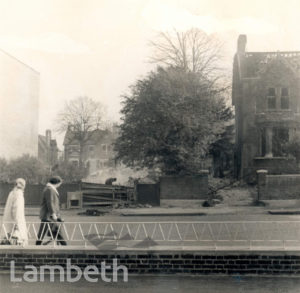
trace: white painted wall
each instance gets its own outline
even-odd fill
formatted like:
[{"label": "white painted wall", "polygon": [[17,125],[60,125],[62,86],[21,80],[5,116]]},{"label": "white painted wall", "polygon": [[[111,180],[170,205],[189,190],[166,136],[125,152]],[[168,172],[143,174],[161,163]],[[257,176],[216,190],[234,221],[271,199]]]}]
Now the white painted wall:
[{"label": "white painted wall", "polygon": [[38,147],[38,128],[39,96],[39,73],[11,56],[0,50],[0,157],[10,158],[19,156],[27,153],[37,157]]}]

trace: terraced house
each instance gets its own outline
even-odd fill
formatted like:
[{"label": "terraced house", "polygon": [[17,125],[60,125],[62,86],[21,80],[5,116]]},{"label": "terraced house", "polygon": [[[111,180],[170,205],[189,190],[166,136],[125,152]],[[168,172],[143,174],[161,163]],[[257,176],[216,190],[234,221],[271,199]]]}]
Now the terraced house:
[{"label": "terraced house", "polygon": [[237,44],[237,51],[234,58],[233,69],[232,102],[235,107],[235,121],[236,131],[235,154],[235,173],[237,178],[251,178],[257,169],[266,169],[271,174],[281,174],[298,173],[298,168],[295,159],[285,151],[286,144],[295,136],[300,135],[300,52],[289,51],[287,52],[246,52],[247,39],[246,35],[240,35]]}]

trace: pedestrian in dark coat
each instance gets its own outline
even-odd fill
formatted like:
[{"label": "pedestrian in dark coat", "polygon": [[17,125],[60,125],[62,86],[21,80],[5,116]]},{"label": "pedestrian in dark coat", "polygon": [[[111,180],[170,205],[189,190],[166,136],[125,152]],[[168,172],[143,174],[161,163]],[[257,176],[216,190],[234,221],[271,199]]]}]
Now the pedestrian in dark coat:
[{"label": "pedestrian in dark coat", "polygon": [[38,234],[38,238],[35,245],[41,245],[45,236],[47,235],[58,242],[56,243],[62,245],[67,245],[62,234],[61,227],[62,227],[61,223],[63,221],[60,215],[60,205],[59,194],[57,188],[62,184],[62,180],[59,176],[55,176],[50,178],[46,186],[43,191],[42,197],[42,201],[40,211],[40,215],[41,223]]}]

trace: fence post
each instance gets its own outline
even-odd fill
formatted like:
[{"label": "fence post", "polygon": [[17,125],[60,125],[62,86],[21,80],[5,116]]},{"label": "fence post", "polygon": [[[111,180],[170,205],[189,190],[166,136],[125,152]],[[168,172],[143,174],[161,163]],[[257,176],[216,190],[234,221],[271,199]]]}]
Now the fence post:
[{"label": "fence post", "polygon": [[266,170],[258,170],[256,171],[257,175],[257,196],[256,203],[259,204],[263,194],[263,189],[266,184],[266,182],[268,171]]}]

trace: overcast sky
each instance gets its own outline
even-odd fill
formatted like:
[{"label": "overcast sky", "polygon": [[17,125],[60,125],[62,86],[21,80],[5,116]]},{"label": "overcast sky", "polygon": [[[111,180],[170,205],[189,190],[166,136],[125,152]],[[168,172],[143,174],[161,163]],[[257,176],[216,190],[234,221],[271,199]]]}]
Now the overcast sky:
[{"label": "overcast sky", "polygon": [[148,43],[160,30],[185,30],[195,26],[210,34],[216,34],[222,39],[227,60],[231,61],[236,48],[236,38],[241,33],[247,34],[248,38],[247,50],[252,51],[300,50],[300,0],[253,0],[249,1],[233,0],[168,0],[25,0],[0,0],[0,47],[22,61],[40,72],[40,114],[39,129],[41,134],[48,128],[53,128],[53,121],[57,113],[63,106],[65,100],[81,95],[86,95],[100,101],[106,106],[109,119],[119,120],[121,96],[136,79],[147,73],[153,66],[146,62],[151,53]]}]

